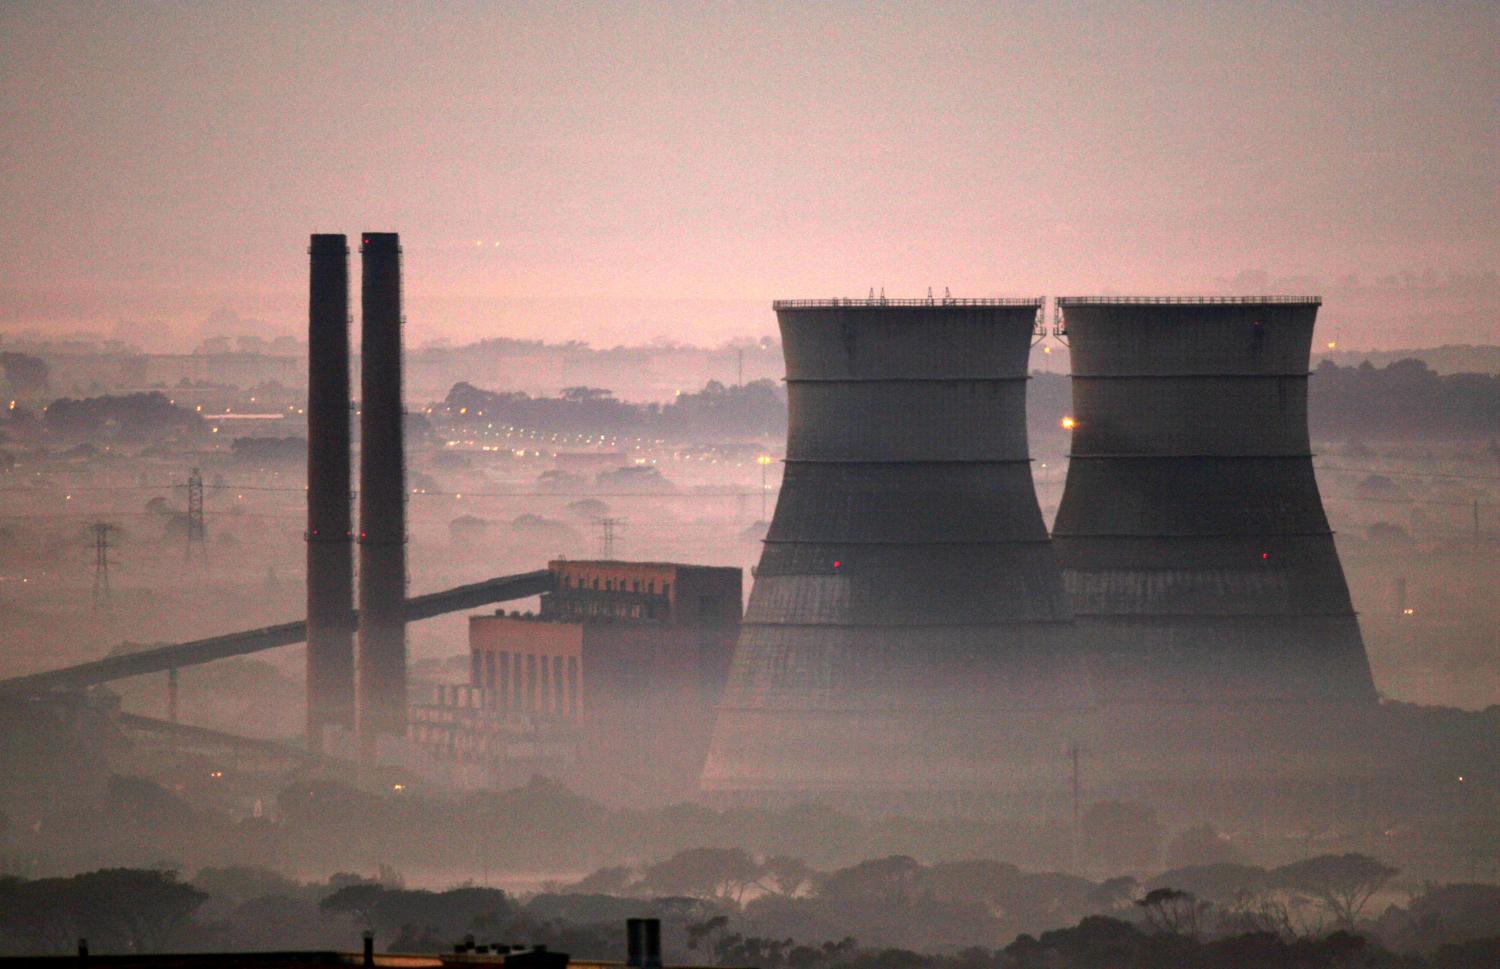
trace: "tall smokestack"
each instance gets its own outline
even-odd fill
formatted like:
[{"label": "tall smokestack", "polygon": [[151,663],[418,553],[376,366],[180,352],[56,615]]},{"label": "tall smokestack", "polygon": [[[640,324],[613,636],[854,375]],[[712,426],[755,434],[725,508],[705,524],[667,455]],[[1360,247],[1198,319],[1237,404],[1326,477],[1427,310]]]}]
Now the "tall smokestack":
[{"label": "tall smokestack", "polygon": [[1309,360],[1317,298],[1059,298],[1071,349],[1074,428],[1067,482],[1052,532],[1082,638],[1090,643],[1092,683],[1101,701],[1131,704],[1241,704],[1251,701],[1374,701],[1375,693],[1355,614],[1314,476],[1307,422]]},{"label": "tall smokestack", "polygon": [[1066,704],[1068,604],[1034,491],[1026,439],[1025,400],[1028,354],[1040,300],[785,301],[776,304],[786,361],[789,414],[786,473],[761,557],[703,777],[704,790],[731,801],[830,795],[856,802],[911,806],[1035,784],[1040,757],[1055,757],[1058,738],[1040,712],[1056,713]]},{"label": "tall smokestack", "polygon": [[322,749],[324,729],[334,725],[351,731],[355,725],[355,702],[351,496],[351,459],[348,262],[347,240],[343,234],[314,234],[310,242],[308,426],[306,563],[307,627],[307,740],[310,750]]},{"label": "tall smokestack", "polygon": [[360,558],[359,595],[359,728],[364,751],[373,754],[379,736],[405,737],[407,716],[405,622],[406,566],[405,487],[402,368],[401,248],[396,233],[365,233],[362,237],[362,311],[361,428],[359,528]]}]

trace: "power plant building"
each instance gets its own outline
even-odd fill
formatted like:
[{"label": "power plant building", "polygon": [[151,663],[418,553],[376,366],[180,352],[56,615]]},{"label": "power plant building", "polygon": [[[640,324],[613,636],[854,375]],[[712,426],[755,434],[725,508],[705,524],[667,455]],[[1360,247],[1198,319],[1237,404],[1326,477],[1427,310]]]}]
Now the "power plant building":
[{"label": "power plant building", "polygon": [[789,400],[789,433],[782,489],[763,549],[704,774],[704,791],[731,801],[825,794],[890,801],[1026,789],[1041,758],[1055,760],[1059,738],[1033,714],[1068,710],[1073,691],[1067,637],[1072,616],[1032,483],[1025,422],[1027,363],[1041,300],[880,300],[778,301]]},{"label": "power plant building", "polygon": [[1250,702],[1373,701],[1375,694],[1360,632],[1314,474],[1307,421],[1310,349],[1319,300],[1298,298],[1059,298],[1073,363],[1073,452],[1053,536],[1086,658],[1092,692],[1100,706],[1136,704],[1240,704]]},{"label": "power plant building", "polygon": [[536,773],[558,777],[579,791],[610,800],[641,804],[675,803],[695,795],[739,625],[743,595],[740,569],[667,563],[571,560],[550,562],[555,589],[541,596],[539,615],[504,614],[472,616],[469,623],[470,675],[467,685],[439,685],[412,706],[411,740],[441,761],[474,769],[472,780],[485,784],[521,783]]}]

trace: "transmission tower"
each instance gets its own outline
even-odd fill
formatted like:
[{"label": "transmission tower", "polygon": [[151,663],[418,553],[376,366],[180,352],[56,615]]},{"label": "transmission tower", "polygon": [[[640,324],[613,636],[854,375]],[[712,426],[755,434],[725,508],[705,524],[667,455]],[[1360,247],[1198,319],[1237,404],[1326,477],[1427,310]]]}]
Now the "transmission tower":
[{"label": "transmission tower", "polygon": [[601,559],[606,560],[613,560],[615,555],[615,539],[617,526],[625,523],[623,519],[612,517],[601,517],[597,520],[601,528]]},{"label": "transmission tower", "polygon": [[93,588],[93,608],[96,613],[109,612],[111,604],[108,551],[112,546],[109,540],[110,533],[116,527],[106,522],[96,522],[91,526],[95,556],[95,564]]},{"label": "transmission tower", "polygon": [[201,474],[197,467],[190,470],[187,487],[187,505],[186,556],[189,561],[193,560],[195,549],[201,562],[206,562],[206,532],[204,516],[203,485]]}]

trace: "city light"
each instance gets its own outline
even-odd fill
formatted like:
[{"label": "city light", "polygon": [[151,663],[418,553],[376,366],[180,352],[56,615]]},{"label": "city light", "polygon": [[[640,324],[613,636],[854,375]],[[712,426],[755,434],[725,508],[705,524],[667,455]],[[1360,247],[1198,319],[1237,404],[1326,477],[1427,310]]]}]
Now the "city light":
[{"label": "city light", "polygon": [[1077,425],[1075,419],[1066,416],[1061,419],[1060,424],[1062,428],[1069,430],[1074,429]]}]

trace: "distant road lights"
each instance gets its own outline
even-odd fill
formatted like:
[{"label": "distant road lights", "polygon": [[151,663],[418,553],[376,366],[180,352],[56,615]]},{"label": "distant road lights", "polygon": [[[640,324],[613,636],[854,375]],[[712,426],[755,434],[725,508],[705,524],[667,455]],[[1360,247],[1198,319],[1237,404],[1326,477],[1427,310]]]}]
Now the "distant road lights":
[{"label": "distant road lights", "polygon": [[1326,346],[1328,350],[1335,350],[1337,347],[1337,341],[1331,340],[1327,342]]},{"label": "distant road lights", "polygon": [[1402,615],[1406,617],[1410,617],[1414,616],[1415,612],[1414,608],[1410,607],[1406,607],[1402,609]]},{"label": "distant road lights", "polygon": [[1072,430],[1076,428],[1077,424],[1076,420],[1070,416],[1066,416],[1061,419],[1060,424],[1061,427],[1066,430]]}]

